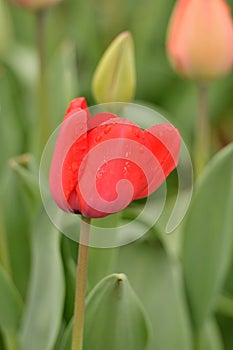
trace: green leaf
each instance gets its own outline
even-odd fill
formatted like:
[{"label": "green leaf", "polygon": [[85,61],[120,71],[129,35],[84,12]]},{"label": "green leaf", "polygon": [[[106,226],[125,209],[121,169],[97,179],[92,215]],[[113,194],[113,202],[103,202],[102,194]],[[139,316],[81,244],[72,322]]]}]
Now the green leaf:
[{"label": "green leaf", "polygon": [[31,207],[28,206],[27,196],[23,190],[18,177],[8,166],[4,175],[4,184],[0,195],[2,202],[2,225],[6,233],[5,252],[4,254],[7,258],[8,272],[9,270],[13,281],[23,298],[26,296],[30,269],[30,249],[32,214]]},{"label": "green leaf", "polygon": [[64,301],[64,277],[59,243],[60,237],[58,231],[50,222],[45,211],[38,218],[35,223],[33,238],[32,257],[32,266],[28,298],[21,333],[21,342],[23,350],[49,350],[53,348],[60,328]]},{"label": "green leaf", "polygon": [[10,273],[10,268],[9,253],[7,245],[6,229],[5,228],[3,217],[2,202],[2,197],[0,192],[0,195],[0,236],[0,263],[5,270],[9,273]]},{"label": "green leaf", "polygon": [[226,317],[222,315],[218,315],[218,322],[221,332],[222,338],[224,342],[224,350],[232,350],[233,348],[233,335],[232,331],[233,327],[233,318]]},{"label": "green leaf", "polygon": [[0,55],[5,55],[10,45],[12,37],[11,19],[10,14],[4,1],[2,0],[0,0]]},{"label": "green leaf", "polygon": [[183,349],[188,350],[192,349],[191,343],[192,339],[185,299],[182,282],[181,270],[179,264],[176,260],[169,257],[154,236],[154,232],[150,233],[141,240],[129,245],[120,248],[117,270],[125,271],[134,289],[144,306],[153,329],[151,343],[149,350],[179,350]]},{"label": "green leaf", "polygon": [[233,318],[233,297],[228,296],[224,295],[221,295],[219,298],[217,308],[217,312],[222,315]]},{"label": "green leaf", "polygon": [[228,272],[228,273],[225,284],[224,289],[225,294],[227,294],[231,296],[233,301],[233,260],[232,258],[231,265],[231,266]]},{"label": "green leaf", "polygon": [[10,158],[9,164],[11,168],[16,174],[25,193],[29,201],[31,209],[37,209],[41,202],[41,199],[39,189],[38,166],[37,168],[36,162],[33,156],[29,154],[23,154],[19,156],[11,159]]},{"label": "green leaf", "polygon": [[114,272],[114,268],[115,262],[117,255],[117,249],[114,248],[110,249],[98,248],[94,248],[90,247],[89,250],[89,254],[88,261],[89,259],[88,268],[88,289],[91,290],[101,279],[110,274]]},{"label": "green leaf", "polygon": [[70,350],[71,348],[72,340],[73,322],[73,318],[68,324],[64,332],[61,340],[59,345],[56,350]]},{"label": "green leaf", "polygon": [[22,301],[18,292],[11,280],[9,276],[0,264],[0,327],[6,332],[12,333],[16,333],[18,329],[22,312]]},{"label": "green leaf", "polygon": [[88,296],[87,301],[85,318],[84,341],[84,350],[91,349],[100,350],[104,349],[119,350],[125,349],[130,350],[141,350],[146,349],[149,333],[145,314],[141,305],[135,293],[131,287],[125,275],[121,274],[113,274],[101,280]]},{"label": "green leaf", "polygon": [[202,331],[198,350],[224,350],[219,330],[216,321],[213,319],[209,319],[204,326]]},{"label": "green leaf", "polygon": [[[61,123],[62,119],[61,118],[62,113],[64,113],[68,105],[70,100],[71,100],[79,95],[78,88],[78,74],[76,64],[76,49],[73,41],[64,40],[61,44],[53,54],[52,58],[49,63],[49,68],[48,66],[50,88],[49,95],[49,99],[53,113],[52,117],[52,124],[54,128]],[[56,90],[56,94],[52,93]]]},{"label": "green leaf", "polygon": [[218,294],[223,284],[230,262],[232,250],[233,232],[233,161],[233,144],[231,144],[216,155],[209,164],[201,178],[190,208],[184,229],[183,264],[185,280],[192,313],[196,327],[201,327],[209,313],[214,309]]},{"label": "green leaf", "polygon": [[[17,98],[21,95],[21,91],[19,89],[19,82],[15,76],[0,59],[0,85],[1,107],[0,113],[1,117],[0,140],[0,160],[1,158],[0,169],[2,173],[5,170],[8,159],[16,154],[22,150],[23,140],[23,133],[22,126],[20,122],[20,111],[17,107]],[[3,177],[1,176],[0,181],[1,186]]]},{"label": "green leaf", "polygon": [[76,267],[78,247],[78,244],[70,239],[63,235],[61,240],[63,260],[64,269],[65,275],[66,289],[66,293],[64,309],[64,316],[66,321],[69,322],[73,315],[74,309],[75,292],[76,278]]}]

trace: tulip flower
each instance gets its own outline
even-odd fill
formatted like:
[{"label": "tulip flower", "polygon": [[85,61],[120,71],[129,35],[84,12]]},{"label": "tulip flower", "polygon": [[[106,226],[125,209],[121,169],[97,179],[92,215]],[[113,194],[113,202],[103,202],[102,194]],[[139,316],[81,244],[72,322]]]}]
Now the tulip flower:
[{"label": "tulip flower", "polygon": [[136,80],[135,73],[134,50],[132,37],[129,32],[123,32],[110,44],[100,61],[93,76],[92,87],[95,98],[98,103],[121,102],[129,102],[132,100],[135,90]]},{"label": "tulip flower", "polygon": [[111,113],[99,113],[91,117],[84,98],[77,98],[71,102],[60,129],[56,143],[50,171],[50,187],[51,193],[56,203],[62,210],[80,214],[90,218],[102,217],[120,211],[129,205],[131,201],[146,197],[155,191],[177,165],[180,151],[180,135],[177,129],[168,123],[158,124],[144,130],[130,120],[121,118]]},{"label": "tulip flower", "polygon": [[172,65],[177,72],[187,77],[201,81],[207,81],[225,74],[231,70],[233,63],[233,24],[229,8],[224,0],[178,0],[171,18],[168,33],[167,50]]},{"label": "tulip flower", "polygon": [[27,9],[31,10],[35,10],[35,11],[43,9],[48,7],[52,5],[54,5],[61,1],[62,0],[11,0],[14,2],[18,4]]}]

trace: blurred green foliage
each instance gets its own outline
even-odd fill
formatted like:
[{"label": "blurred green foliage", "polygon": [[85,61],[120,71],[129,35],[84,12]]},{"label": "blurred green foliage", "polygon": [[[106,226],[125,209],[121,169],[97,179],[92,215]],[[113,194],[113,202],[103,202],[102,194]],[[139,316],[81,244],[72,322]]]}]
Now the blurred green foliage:
[{"label": "blurred green foliage", "polygon": [[[68,350],[73,306],[77,249],[77,244],[60,235],[41,211],[41,201],[38,194],[38,169],[39,159],[34,159],[38,130],[38,65],[34,14],[4,0],[0,0],[0,168],[0,348],[6,350],[22,350],[32,349]],[[158,233],[159,227],[152,228],[144,238],[128,246],[117,249],[103,250],[90,249],[90,259],[88,289],[94,304],[103,281],[93,291],[93,287],[104,277],[112,273],[125,273],[129,280],[124,287],[127,293],[116,303],[114,312],[108,314],[108,305],[101,320],[101,325],[111,328],[109,334],[113,333],[114,322],[108,323],[108,318],[129,304],[131,312],[126,321],[129,333],[144,344],[147,331],[151,333],[148,350],[233,350],[233,284],[232,243],[233,231],[230,208],[233,194],[232,145],[226,150],[221,151],[212,162],[201,180],[184,226],[174,233],[175,238]],[[161,0],[98,0],[65,0],[57,6],[49,9],[46,15],[46,74],[51,127],[56,127],[61,121],[69,100],[80,95],[86,96],[89,105],[94,103],[90,88],[92,75],[103,52],[116,35],[125,30],[131,30],[135,42],[137,77],[137,88],[135,100],[158,108],[180,131],[191,152],[193,132],[195,122],[197,93],[195,84],[180,78],[170,68],[165,49],[167,25],[175,0]],[[233,141],[233,75],[230,75],[210,84],[210,109],[213,141],[212,154]],[[111,288],[105,291],[109,304],[117,291]],[[88,307],[88,318],[96,312],[91,303]],[[127,343],[127,350],[135,349],[134,340]],[[104,290],[100,291],[100,306],[104,301]],[[120,338],[122,330],[118,319],[117,328]],[[31,157],[17,157],[24,153],[32,153]],[[98,348],[104,349],[104,336]],[[85,344],[92,344],[89,333]],[[233,11],[233,0],[228,1]]]}]

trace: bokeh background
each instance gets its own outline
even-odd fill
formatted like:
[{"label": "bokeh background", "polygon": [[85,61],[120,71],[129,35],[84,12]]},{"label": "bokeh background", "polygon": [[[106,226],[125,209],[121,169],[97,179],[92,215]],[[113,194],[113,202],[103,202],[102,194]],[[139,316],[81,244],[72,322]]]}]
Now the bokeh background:
[{"label": "bokeh background", "polygon": [[[0,349],[18,350],[18,338],[23,339],[24,350],[59,350],[68,349],[64,337],[67,325],[72,317],[77,244],[58,234],[44,214],[36,218],[42,207],[37,184],[39,158],[35,151],[38,129],[38,59],[37,55],[34,14],[8,1],[0,0],[0,185],[0,257],[2,273],[11,286],[12,303],[9,309],[4,300],[10,293],[0,282]],[[155,107],[179,129],[187,146],[192,154],[193,134],[197,109],[197,88],[195,83],[181,78],[170,67],[166,54],[166,29],[175,0],[98,0],[64,0],[46,12],[46,74],[51,130],[61,122],[70,98],[85,96],[90,106],[95,103],[91,90],[91,79],[100,58],[111,41],[122,31],[129,30],[134,37],[137,79],[136,102]],[[193,312],[183,279],[182,252],[177,238],[161,238],[158,228],[153,228],[143,241],[120,249],[104,251],[92,249],[90,253],[89,290],[103,277],[113,272],[125,272],[149,315],[155,339],[150,349],[167,350],[193,350]],[[225,274],[209,316],[211,321],[206,326],[206,335],[195,350],[233,350],[233,268],[233,264]],[[229,75],[211,83],[209,99],[212,133],[212,155],[233,141],[233,74]],[[207,255],[211,245],[211,234],[207,240],[203,239],[203,254]],[[205,217],[203,217],[203,235],[205,235]],[[52,312],[46,311],[49,305],[53,305]],[[233,0],[228,0],[228,4],[233,8]],[[193,258],[193,265],[198,264],[198,259]]]}]

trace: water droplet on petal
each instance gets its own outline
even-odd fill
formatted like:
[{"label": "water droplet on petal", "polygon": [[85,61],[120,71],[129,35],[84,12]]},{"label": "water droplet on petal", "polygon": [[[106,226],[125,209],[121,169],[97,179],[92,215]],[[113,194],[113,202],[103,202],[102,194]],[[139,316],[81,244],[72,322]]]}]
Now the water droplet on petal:
[{"label": "water droplet on petal", "polygon": [[123,171],[123,176],[126,176],[127,174],[127,168],[128,167],[124,166]]},{"label": "water droplet on petal", "polygon": [[110,132],[111,130],[111,128],[108,124],[104,129],[104,133],[106,134]]},{"label": "water droplet on petal", "polygon": [[97,135],[95,139],[96,142],[100,142],[102,138],[102,136],[101,135]]},{"label": "water droplet on petal", "polygon": [[101,179],[102,178],[104,173],[105,173],[105,170],[103,169],[99,170],[98,169],[96,176],[97,179]]},{"label": "water droplet on petal", "polygon": [[99,171],[98,173],[97,171],[96,177],[99,179],[101,179],[103,175],[103,173]]},{"label": "water droplet on petal", "polygon": [[77,162],[73,162],[71,166],[72,167],[72,171],[75,172],[78,168],[78,163]]}]

